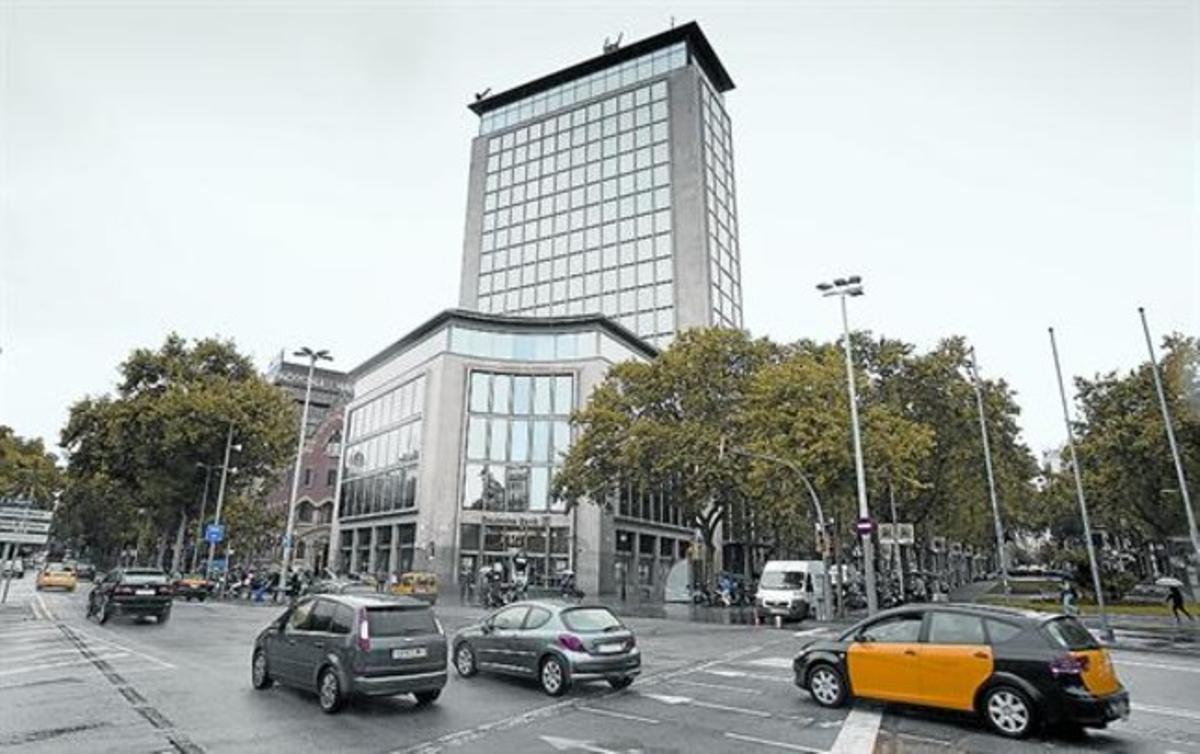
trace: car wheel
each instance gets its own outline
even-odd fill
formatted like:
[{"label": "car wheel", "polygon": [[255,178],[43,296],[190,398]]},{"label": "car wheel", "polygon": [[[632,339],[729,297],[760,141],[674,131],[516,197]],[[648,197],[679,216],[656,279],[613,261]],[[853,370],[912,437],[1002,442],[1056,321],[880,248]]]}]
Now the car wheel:
[{"label": "car wheel", "polygon": [[1005,737],[1017,739],[1026,737],[1034,728],[1033,706],[1026,694],[1012,686],[999,686],[988,690],[983,701],[983,714],[992,729]]},{"label": "car wheel", "polygon": [[561,696],[567,689],[568,684],[566,674],[562,661],[552,655],[542,661],[539,674],[540,683],[543,690],[547,695],[554,697]]},{"label": "car wheel", "polygon": [[260,649],[255,651],[252,660],[252,684],[255,689],[262,690],[270,688],[274,682],[269,674],[267,666],[267,659],[264,652]]},{"label": "car wheel", "polygon": [[617,678],[611,678],[607,680],[611,688],[619,691],[628,688],[633,682],[633,677],[621,677]]},{"label": "car wheel", "polygon": [[423,706],[431,704],[439,698],[441,691],[440,689],[428,690],[430,691],[415,692],[414,696],[418,705]]},{"label": "car wheel", "polygon": [[167,609],[159,613],[156,618],[157,624],[160,625],[167,623],[170,618],[171,614],[171,609],[167,607]]},{"label": "car wheel", "polygon": [[842,674],[834,667],[825,663],[821,663],[810,669],[807,680],[807,687],[813,699],[821,706],[831,708],[841,707],[847,700],[847,691]]},{"label": "car wheel", "polygon": [[100,606],[97,621],[101,625],[105,624],[111,616],[111,612],[109,604],[106,599],[103,604]]},{"label": "car wheel", "polygon": [[466,642],[462,642],[455,650],[455,667],[460,676],[465,677],[471,677],[477,673],[476,659],[472,649]]},{"label": "car wheel", "polygon": [[323,712],[330,714],[337,712],[341,707],[344,700],[337,675],[332,668],[327,667],[320,674],[318,680],[318,696],[320,706]]}]

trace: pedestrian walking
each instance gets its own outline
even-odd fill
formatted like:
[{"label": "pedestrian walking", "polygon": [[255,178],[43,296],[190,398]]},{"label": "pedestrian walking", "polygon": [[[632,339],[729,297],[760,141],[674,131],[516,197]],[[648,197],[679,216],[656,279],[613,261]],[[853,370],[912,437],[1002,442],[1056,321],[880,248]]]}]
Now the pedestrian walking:
[{"label": "pedestrian walking", "polygon": [[1073,585],[1070,581],[1063,581],[1061,600],[1064,614],[1071,616],[1078,616],[1077,598],[1077,594]]},{"label": "pedestrian walking", "polygon": [[1186,609],[1184,596],[1179,586],[1171,585],[1169,589],[1167,600],[1171,605],[1173,615],[1177,624],[1181,622],[1180,614],[1187,617],[1189,621],[1195,622],[1195,619]]}]

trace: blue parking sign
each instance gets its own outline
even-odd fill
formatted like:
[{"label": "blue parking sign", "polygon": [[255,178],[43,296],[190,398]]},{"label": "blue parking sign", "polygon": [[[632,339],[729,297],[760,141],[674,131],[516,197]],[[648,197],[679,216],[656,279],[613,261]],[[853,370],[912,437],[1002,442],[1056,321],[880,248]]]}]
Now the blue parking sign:
[{"label": "blue parking sign", "polygon": [[224,537],[224,525],[218,524],[210,524],[206,526],[205,533],[205,540],[210,543],[219,543],[223,541]]}]

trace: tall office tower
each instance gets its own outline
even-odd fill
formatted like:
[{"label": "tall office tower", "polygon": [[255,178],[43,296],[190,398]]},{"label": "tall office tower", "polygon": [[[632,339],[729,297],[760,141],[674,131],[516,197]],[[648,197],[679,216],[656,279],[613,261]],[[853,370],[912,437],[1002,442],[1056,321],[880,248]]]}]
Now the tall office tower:
[{"label": "tall office tower", "polygon": [[658,347],[665,346],[677,331],[698,326],[742,327],[741,283],[730,122],[724,107],[724,95],[734,84],[697,24],[689,23],[587,60],[469,105],[480,118],[480,134],[473,140],[460,295],[461,307],[488,313],[544,317],[603,313]]}]

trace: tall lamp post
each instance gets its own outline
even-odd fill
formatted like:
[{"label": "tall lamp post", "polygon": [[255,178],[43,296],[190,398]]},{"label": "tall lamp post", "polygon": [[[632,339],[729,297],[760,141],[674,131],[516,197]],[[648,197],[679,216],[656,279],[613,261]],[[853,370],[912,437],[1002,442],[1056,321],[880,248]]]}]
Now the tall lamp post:
[{"label": "tall lamp post", "polygon": [[1179,489],[1185,509],[1189,537],[1194,549],[1198,568],[1200,568],[1200,536],[1191,502],[1184,470],[1175,437],[1170,413],[1143,306],[1138,309],[1142,325],[1162,414],[1169,446],[1172,454],[1179,485]]},{"label": "tall lamp post", "polygon": [[[223,461],[214,521],[214,525],[220,526],[221,516],[228,475],[230,471],[229,466],[231,453],[235,447],[240,450],[240,446],[235,446],[232,440],[233,436],[233,425],[231,421],[227,433],[227,438]],[[208,578],[212,578],[212,565],[215,553],[216,541],[209,541],[205,573]]]},{"label": "tall lamp post", "polygon": [[1092,572],[1094,587],[1104,635],[1107,642],[1114,642],[1114,634],[1109,624],[1101,581],[1100,571],[1092,538],[1087,505],[1082,483],[1082,479],[1075,446],[1068,407],[1054,332],[1054,328],[1049,328],[1050,337],[1065,425],[1073,472],[1084,530],[1085,542]]},{"label": "tall lamp post", "polygon": [[199,544],[203,536],[204,520],[209,489],[212,471],[220,466],[215,464],[208,464],[197,462],[196,467],[205,469],[205,478],[202,495],[200,512],[197,520],[196,535],[194,539],[191,557],[190,571],[195,573],[199,552]]},{"label": "tall lamp post", "polygon": [[1004,532],[1000,515],[993,470],[987,426],[975,352],[972,347],[967,367],[971,377],[977,404],[982,441],[996,541],[998,566],[1004,591],[1006,595],[1010,591],[1007,560],[1004,544]]},{"label": "tall lamp post", "polygon": [[[817,287],[824,297],[837,296],[840,300],[844,334],[844,345],[856,471],[858,503],[860,520],[869,520],[869,515],[859,423],[855,382],[846,299],[863,295],[862,277],[856,276],[835,279],[832,283],[822,282]],[[874,614],[877,610],[877,602],[873,534],[862,537],[864,564],[864,572],[868,614]]]},{"label": "tall lamp post", "polygon": [[312,383],[317,362],[325,360],[332,361],[332,357],[327,350],[316,351],[306,346],[293,353],[294,356],[307,358],[309,362],[303,406],[298,438],[297,451],[291,493],[288,507],[279,584],[281,591],[285,587],[290,571],[293,548],[294,516],[303,461],[303,454],[310,400]]}]

